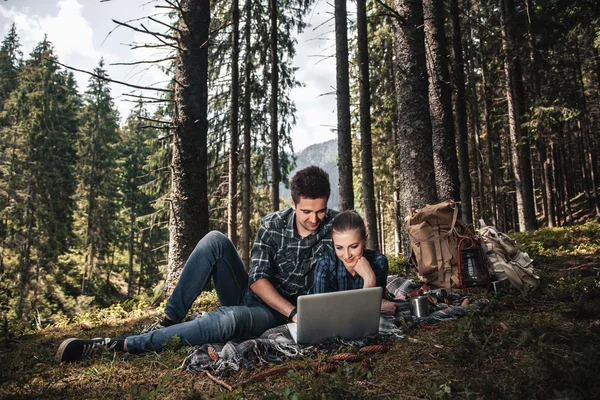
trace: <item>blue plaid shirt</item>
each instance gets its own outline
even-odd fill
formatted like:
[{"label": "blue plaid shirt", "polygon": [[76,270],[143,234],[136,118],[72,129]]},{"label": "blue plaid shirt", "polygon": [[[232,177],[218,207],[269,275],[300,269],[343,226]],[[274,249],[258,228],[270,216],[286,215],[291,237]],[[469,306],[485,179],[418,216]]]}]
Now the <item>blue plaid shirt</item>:
[{"label": "blue plaid shirt", "polygon": [[289,209],[273,213],[263,218],[251,252],[251,268],[249,274],[249,285],[262,278],[267,278],[280,295],[295,305],[298,295],[308,294],[312,285],[314,267],[317,259],[327,252],[332,251],[331,230],[332,220],[338,212],[328,209],[324,218],[317,230],[305,237],[301,237],[296,231],[295,224],[295,213],[293,209]]},{"label": "blue plaid shirt", "polygon": [[[314,283],[312,293],[322,293],[364,288],[364,279],[359,275],[352,276],[348,271],[341,260],[337,256],[333,249],[318,260],[315,268],[314,277]],[[376,277],[376,285],[382,287],[385,293],[388,271],[388,261],[385,255],[379,252],[369,249],[365,249],[363,255],[369,263]]]}]

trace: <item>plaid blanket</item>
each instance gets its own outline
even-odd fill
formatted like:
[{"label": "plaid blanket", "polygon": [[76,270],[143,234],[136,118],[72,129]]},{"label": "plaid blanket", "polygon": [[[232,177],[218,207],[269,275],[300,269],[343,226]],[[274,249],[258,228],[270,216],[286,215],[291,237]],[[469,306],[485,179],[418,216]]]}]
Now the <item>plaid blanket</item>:
[{"label": "plaid blanket", "polygon": [[[481,310],[490,302],[486,299],[480,299],[466,306],[458,305],[465,298],[451,292],[448,296],[458,304],[456,305],[439,304],[432,306],[433,312],[427,317],[419,318],[412,315],[407,301],[399,301],[400,306],[395,315],[380,315],[379,334],[355,340],[347,340],[340,338],[330,338],[315,346],[306,346],[297,344],[293,339],[286,325],[282,325],[268,330],[258,338],[243,340],[233,340],[224,344],[208,344],[192,347],[180,367],[190,371],[200,371],[209,370],[219,373],[232,370],[237,371],[241,367],[252,369],[255,365],[305,357],[310,349],[332,350],[341,345],[360,347],[368,345],[384,343],[394,338],[402,339],[404,330],[413,325],[423,323],[436,323],[455,320],[466,315],[469,309],[477,311]],[[398,298],[406,295],[419,287],[413,280],[397,276],[389,276],[387,286],[388,292]],[[215,361],[209,356],[209,348],[215,349],[219,356]]]}]

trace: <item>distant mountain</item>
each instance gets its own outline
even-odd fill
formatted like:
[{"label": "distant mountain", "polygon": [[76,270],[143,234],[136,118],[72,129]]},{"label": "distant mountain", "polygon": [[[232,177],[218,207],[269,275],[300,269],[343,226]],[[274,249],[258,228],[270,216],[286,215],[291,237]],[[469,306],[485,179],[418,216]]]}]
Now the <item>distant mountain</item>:
[{"label": "distant mountain", "polygon": [[[312,145],[308,147],[296,155],[296,168],[289,174],[290,179],[296,171],[311,165],[316,165],[324,169],[329,175],[331,187],[331,195],[328,203],[328,207],[334,209],[338,209],[339,203],[339,175],[337,163],[337,138],[329,141]],[[289,202],[291,195],[290,190],[282,184],[280,186],[280,197]]]}]

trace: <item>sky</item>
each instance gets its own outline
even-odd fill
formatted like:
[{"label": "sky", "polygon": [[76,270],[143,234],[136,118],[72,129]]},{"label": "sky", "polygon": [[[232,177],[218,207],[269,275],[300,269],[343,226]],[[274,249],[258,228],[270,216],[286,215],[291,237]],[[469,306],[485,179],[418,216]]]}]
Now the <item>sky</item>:
[{"label": "sky", "polygon": [[[24,57],[28,55],[46,34],[54,46],[60,62],[79,69],[91,71],[97,66],[100,59],[104,57],[106,69],[110,78],[136,85],[161,87],[169,79],[157,66],[123,66],[110,64],[162,58],[155,50],[147,49],[131,50],[129,44],[136,42],[148,42],[146,35],[115,25],[113,19],[123,22],[155,14],[160,11],[154,7],[160,1],[150,0],[114,0],[102,2],[98,0],[2,0],[0,4],[0,36],[4,38],[14,21],[16,25]],[[305,86],[293,90],[291,95],[297,106],[297,123],[292,135],[293,150],[298,152],[312,144],[326,141],[336,137],[335,126],[337,122],[334,90],[335,84],[335,59],[331,57],[334,53],[333,20],[326,22],[333,17],[332,3],[325,0],[317,0],[306,18],[310,25],[297,38],[297,53],[293,64],[297,68],[296,77]],[[124,93],[137,93],[122,85],[111,84],[115,104],[124,120],[133,105]],[[89,76],[83,73],[74,72],[81,93],[87,86]],[[145,19],[144,24],[150,28],[157,25]]]}]

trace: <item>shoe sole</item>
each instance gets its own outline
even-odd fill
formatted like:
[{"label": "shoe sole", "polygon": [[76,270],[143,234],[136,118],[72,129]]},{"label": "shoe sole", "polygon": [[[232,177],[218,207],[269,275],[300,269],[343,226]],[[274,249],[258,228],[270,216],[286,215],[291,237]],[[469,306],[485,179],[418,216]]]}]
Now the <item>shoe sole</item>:
[{"label": "shoe sole", "polygon": [[73,341],[79,339],[75,338],[71,338],[71,339],[64,340],[60,345],[55,356],[55,359],[56,363],[61,364],[59,363],[63,362],[62,358],[65,350],[68,345]]}]

